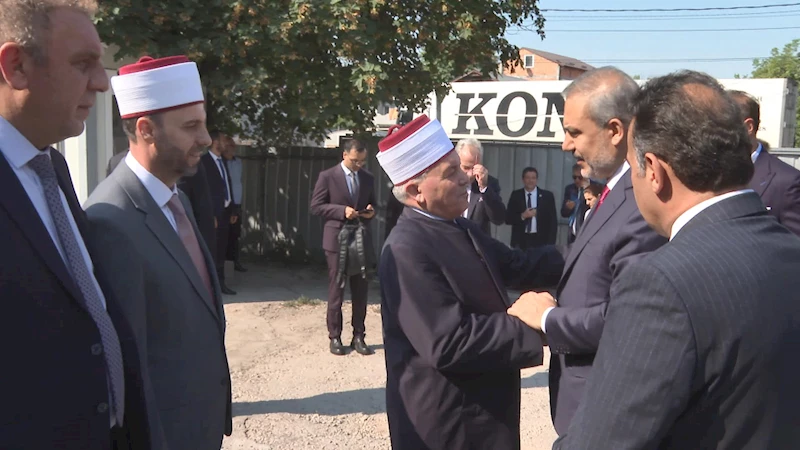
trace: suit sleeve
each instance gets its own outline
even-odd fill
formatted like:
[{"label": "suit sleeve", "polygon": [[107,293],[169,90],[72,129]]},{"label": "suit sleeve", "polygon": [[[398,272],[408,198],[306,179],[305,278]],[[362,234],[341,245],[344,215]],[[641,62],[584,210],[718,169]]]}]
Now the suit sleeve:
[{"label": "suit sleeve", "polygon": [[555,246],[546,246],[531,248],[525,250],[508,248],[504,243],[484,234],[475,233],[475,237],[482,239],[482,245],[487,248],[497,262],[505,285],[524,289],[547,288],[557,284],[564,267],[565,259],[561,250]]},{"label": "suit sleeve", "polygon": [[697,359],[696,345],[688,314],[677,292],[658,270],[650,266],[641,264],[631,268],[612,291],[613,301],[609,309],[608,320],[582,402],[566,434],[556,441],[553,448],[559,450],[603,450],[656,449],[664,438],[669,429],[688,403]]},{"label": "suit sleeve", "polygon": [[[115,206],[99,203],[91,206],[87,209],[92,233],[94,263],[103,267],[104,272],[108,275],[112,293],[134,334],[139,355],[141,371],[141,388],[147,405],[147,413],[153,449],[164,449],[168,448],[156,402],[148,367],[147,320],[147,298],[144,290],[146,273],[144,265],[137,258],[138,253],[134,244],[111,220],[107,219],[107,213]],[[123,355],[124,358],[132,355]]]},{"label": "suit sleeve", "polygon": [[[587,299],[587,303],[595,306],[588,307],[555,307],[547,316],[545,326],[548,343],[553,353],[570,354],[591,354],[596,352],[604,329],[608,297],[603,298]],[[654,232],[647,224],[639,212],[635,207],[624,226],[619,230],[608,269],[611,275],[610,292],[619,281],[620,276],[626,269],[663,244],[666,240]],[[574,272],[569,276],[583,276]]]},{"label": "suit sleeve", "polygon": [[504,225],[506,218],[506,209],[500,194],[501,194],[501,190],[498,179],[490,178],[487,189],[482,195],[488,218],[489,218],[490,222],[496,225]]},{"label": "suit sleeve", "polygon": [[547,192],[548,200],[548,211],[546,211],[548,236],[546,238],[546,243],[551,245],[555,245],[557,239],[558,227],[558,222],[554,196],[551,192]]},{"label": "suit sleeve", "polygon": [[570,185],[565,187],[564,193],[564,197],[562,202],[561,211],[561,216],[564,218],[569,218],[572,214],[576,206],[570,209],[566,206],[567,201],[571,200],[571,189]]},{"label": "suit sleeve", "polygon": [[800,236],[800,173],[796,173],[785,191],[784,198],[784,207],[780,217],[780,223],[798,236]]},{"label": "suit sleeve", "polygon": [[517,206],[524,203],[517,201],[516,196],[516,191],[511,193],[506,210],[506,216],[505,223],[512,226],[521,224],[525,221],[520,217],[523,211]]},{"label": "suit sleeve", "polygon": [[331,204],[328,179],[325,172],[322,172],[318,178],[313,192],[310,207],[310,212],[314,215],[320,216],[329,220],[345,221],[345,213],[346,205]]},{"label": "suit sleeve", "polygon": [[395,314],[399,325],[417,353],[432,367],[443,372],[460,373],[481,373],[491,370],[518,369],[540,365],[543,359],[542,343],[538,333],[504,311],[488,315],[473,314],[465,311],[438,265],[417,249],[412,249],[404,244],[397,244],[386,248],[382,255],[380,267],[381,289],[388,309],[396,309],[383,314]]}]

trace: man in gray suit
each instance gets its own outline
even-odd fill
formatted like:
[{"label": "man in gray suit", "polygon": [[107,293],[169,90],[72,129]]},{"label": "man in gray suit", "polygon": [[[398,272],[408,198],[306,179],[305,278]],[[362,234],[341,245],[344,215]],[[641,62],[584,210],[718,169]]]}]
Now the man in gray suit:
[{"label": "man in gray suit", "polygon": [[[224,434],[231,434],[231,391],[229,370],[224,343],[225,319],[219,284],[210,252],[200,235],[188,199],[176,187],[178,179],[195,173],[203,148],[210,144],[200,80],[196,65],[183,56],[158,59],[144,57],[136,63],[120,69],[120,76],[111,79],[131,150],[114,172],[97,187],[86,203],[88,216],[98,235],[102,237],[97,264],[126,269],[116,270],[112,285],[124,308],[140,311],[130,317],[144,317],[145,323],[134,324],[152,379],[157,422],[162,425],[166,449],[219,450]],[[135,251],[119,251],[121,243],[129,244]]]},{"label": "man in gray suit", "polygon": [[631,103],[638,92],[638,86],[629,76],[614,68],[606,67],[587,72],[577,79],[565,90],[564,130],[566,135],[561,149],[574,153],[584,177],[608,180],[604,193],[580,229],[569,251],[562,276],[556,291],[557,308],[550,293],[528,294],[537,308],[534,328],[544,332],[551,351],[549,382],[552,416],[557,434],[565,433],[581,400],[603,330],[610,293],[618,282],[621,273],[648,253],[667,242],[650,229],[637,208],[632,189],[630,167],[625,160],[628,148],[626,140],[627,128],[632,116]]},{"label": "man in gray suit", "polygon": [[647,222],[670,242],[629,268],[613,289],[606,325],[585,397],[566,435],[555,443],[554,449],[796,449],[800,438],[800,384],[796,381],[800,365],[800,305],[796,294],[800,289],[800,240],[769,216],[758,194],[746,187],[753,173],[750,142],[735,102],[717,81],[704,74],[685,71],[650,80],[636,100],[628,158],[632,167],[635,198]]}]

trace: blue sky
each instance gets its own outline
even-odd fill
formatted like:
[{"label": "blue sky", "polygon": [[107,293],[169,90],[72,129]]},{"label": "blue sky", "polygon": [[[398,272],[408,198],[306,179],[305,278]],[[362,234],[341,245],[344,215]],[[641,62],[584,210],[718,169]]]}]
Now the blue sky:
[{"label": "blue sky", "polygon": [[[793,39],[800,38],[800,29],[740,31],[749,28],[800,27],[800,5],[791,7],[698,12],[640,12],[610,13],[544,12],[546,38],[542,41],[533,31],[511,30],[506,36],[512,44],[551,52],[580,59],[594,66],[613,65],[631,74],[647,78],[682,69],[703,71],[717,78],[733,78],[734,74],[750,75],[752,68],[752,60],[726,61],[684,61],[694,59],[745,58],[769,56],[771,48],[781,48]],[[674,0],[669,2],[650,0],[607,0],[602,2],[585,0],[539,0],[540,9],[623,9],[724,7],[797,3],[789,0]],[[738,31],[712,32],[609,32],[599,33],[560,31],[555,30],[682,30],[687,29],[734,29]],[[641,63],[619,62],[619,60],[666,60],[670,61]],[[664,20],[649,19],[658,16],[670,16]]]}]

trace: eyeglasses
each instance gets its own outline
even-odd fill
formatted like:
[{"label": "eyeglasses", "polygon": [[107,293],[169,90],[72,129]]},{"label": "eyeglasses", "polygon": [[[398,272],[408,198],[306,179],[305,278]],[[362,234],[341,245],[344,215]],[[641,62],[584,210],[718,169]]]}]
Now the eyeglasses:
[{"label": "eyeglasses", "polygon": [[583,176],[579,175],[575,176],[574,174],[572,178],[574,180],[580,180],[584,179]]},{"label": "eyeglasses", "polygon": [[362,160],[350,158],[348,158],[352,163],[357,165],[359,166],[363,166],[366,162],[366,160]]}]

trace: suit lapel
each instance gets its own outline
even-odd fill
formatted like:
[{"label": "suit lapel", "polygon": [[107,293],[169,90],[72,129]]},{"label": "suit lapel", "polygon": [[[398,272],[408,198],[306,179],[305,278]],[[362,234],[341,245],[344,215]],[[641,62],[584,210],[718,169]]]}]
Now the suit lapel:
[{"label": "suit lapel", "polygon": [[566,261],[564,271],[558,289],[562,288],[573,265],[582,251],[591,239],[613,215],[616,211],[624,202],[629,194],[628,191],[632,188],[630,170],[628,170],[622,177],[614,188],[607,196],[603,204],[594,212],[592,212],[579,230],[577,237],[570,250]]},{"label": "suit lapel", "polygon": [[348,200],[348,206],[355,207],[348,185],[347,179],[346,178],[347,176],[344,171],[341,167],[341,163],[333,168],[334,169],[332,174],[333,182],[339,191],[343,193]]},{"label": "suit lapel", "polygon": [[[179,266],[190,281],[198,294],[212,313],[219,319],[218,312],[213,300],[204,285],[186,249],[177,233],[172,227],[168,220],[139,179],[126,165],[122,170],[115,170],[114,176],[118,177],[120,184],[134,204],[136,208],[145,213],[145,223],[155,237],[168,252]],[[214,264],[209,265],[207,260],[207,269],[214,280]],[[199,231],[194,227],[198,241],[201,241]],[[184,201],[185,210],[189,210]],[[200,242],[202,249],[204,244]]]},{"label": "suit lapel", "polygon": [[10,219],[16,223],[18,228],[25,236],[31,246],[39,255],[48,267],[59,280],[65,289],[77,300],[81,298],[81,294],[50,236],[38,213],[19,180],[4,156],[0,152],[0,193],[0,206],[6,210]]},{"label": "suit lapel", "polygon": [[[503,284],[499,280],[503,279],[493,269],[492,265],[488,264],[488,259],[480,244],[480,240],[475,236],[472,228],[463,223],[459,223],[459,226],[465,229],[476,251],[480,257],[482,262],[488,271],[495,287],[506,308],[511,306],[506,291],[502,288]],[[465,219],[455,219],[458,221]]]},{"label": "suit lapel", "polygon": [[756,160],[754,167],[754,174],[751,180],[750,187],[752,189],[762,196],[770,184],[775,175],[775,173],[771,171],[771,165],[769,160],[769,156],[766,151],[762,149],[761,153]]},{"label": "suit lapel", "polygon": [[468,210],[467,217],[471,219],[474,213],[476,207],[480,200],[480,191],[477,186],[477,182],[473,180],[473,182],[470,186],[470,200]]}]

